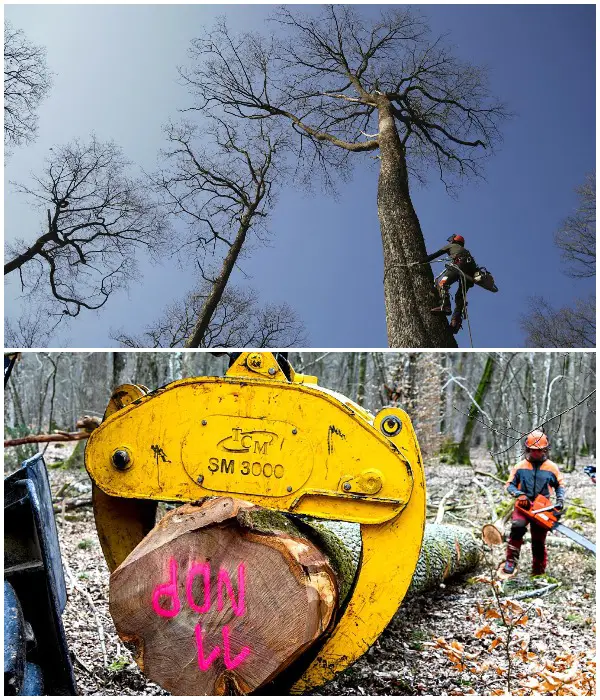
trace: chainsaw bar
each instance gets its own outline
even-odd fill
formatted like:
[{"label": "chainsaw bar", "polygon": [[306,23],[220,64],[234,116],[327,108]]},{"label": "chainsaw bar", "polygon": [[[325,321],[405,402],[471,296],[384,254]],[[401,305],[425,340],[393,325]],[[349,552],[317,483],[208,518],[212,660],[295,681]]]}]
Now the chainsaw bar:
[{"label": "chainsaw bar", "polygon": [[553,532],[559,532],[590,551],[596,556],[596,545],[592,542],[575,531],[568,527],[558,522],[552,529]]}]

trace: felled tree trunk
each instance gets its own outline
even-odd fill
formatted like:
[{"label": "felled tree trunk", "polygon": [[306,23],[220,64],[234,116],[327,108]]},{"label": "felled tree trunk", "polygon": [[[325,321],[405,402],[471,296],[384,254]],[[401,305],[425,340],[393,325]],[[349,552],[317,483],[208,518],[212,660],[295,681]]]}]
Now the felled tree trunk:
[{"label": "felled tree trunk", "polygon": [[[120,638],[135,645],[136,660],[146,676],[174,694],[213,695],[249,693],[276,679],[280,689],[291,686],[299,672],[296,661],[333,628],[341,606],[351,591],[360,561],[360,526],[295,518],[231,498],[216,498],[199,505],[185,505],[167,514],[110,577],[110,609]],[[451,526],[427,526],[425,533],[424,546],[409,592],[417,593],[439,584],[443,579],[472,567],[477,562],[479,547],[469,531]]]},{"label": "felled tree trunk", "polygon": [[453,576],[461,575],[475,568],[480,560],[481,552],[481,544],[469,530],[457,526],[426,524],[422,547],[408,595],[419,594],[436,587],[445,580]]},{"label": "felled tree trunk", "polygon": [[89,437],[89,433],[84,432],[68,433],[59,433],[32,435],[19,438],[13,438],[4,440],[4,447],[10,447],[25,444],[56,442],[67,442],[87,439]]}]

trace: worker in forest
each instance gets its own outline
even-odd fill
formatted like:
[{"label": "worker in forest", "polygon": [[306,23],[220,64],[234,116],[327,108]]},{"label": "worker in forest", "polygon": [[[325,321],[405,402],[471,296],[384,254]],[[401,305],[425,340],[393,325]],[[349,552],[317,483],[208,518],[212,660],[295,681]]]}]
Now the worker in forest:
[{"label": "worker in forest", "polygon": [[[536,497],[541,494],[549,498],[554,491],[556,499],[554,511],[558,515],[563,511],[565,490],[563,477],[557,465],[548,459],[549,441],[547,435],[539,430],[534,430],[525,438],[525,459],[520,462],[511,470],[506,486],[506,491],[515,498],[521,508],[528,510]],[[512,523],[503,570],[504,574],[513,574],[519,558],[521,546],[528,522],[530,526],[532,557],[532,575],[540,575],[545,573],[547,562],[546,541],[547,529],[527,519],[515,506],[512,516]]]},{"label": "worker in forest", "polygon": [[426,258],[426,262],[430,262],[443,255],[448,255],[450,259],[447,263],[445,269],[437,282],[437,288],[440,299],[440,305],[432,309],[432,313],[442,313],[448,315],[452,314],[450,295],[450,286],[458,281],[459,285],[455,297],[455,310],[450,323],[451,329],[455,334],[460,330],[466,307],[466,293],[473,285],[473,276],[477,269],[475,261],[469,251],[464,246],[465,241],[463,236],[454,233],[448,239],[448,244]]}]

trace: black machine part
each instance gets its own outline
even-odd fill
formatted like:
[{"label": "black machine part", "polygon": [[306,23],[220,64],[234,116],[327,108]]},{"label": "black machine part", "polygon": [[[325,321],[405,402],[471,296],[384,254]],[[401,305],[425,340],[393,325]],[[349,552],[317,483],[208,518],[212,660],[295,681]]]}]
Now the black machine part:
[{"label": "black machine part", "polygon": [[4,503],[5,655],[5,695],[76,695],[75,681],[61,616],[66,604],[66,589],[47,471],[41,454],[23,462],[23,467],[6,478],[4,484]]}]

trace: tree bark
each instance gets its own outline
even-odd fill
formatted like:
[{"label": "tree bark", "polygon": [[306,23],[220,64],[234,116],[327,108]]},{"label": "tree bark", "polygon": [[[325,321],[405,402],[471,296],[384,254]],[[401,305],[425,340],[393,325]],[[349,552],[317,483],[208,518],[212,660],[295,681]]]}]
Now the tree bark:
[{"label": "tree bark", "polygon": [[192,348],[202,347],[204,338],[217,308],[223,296],[225,289],[243,246],[253,218],[257,204],[251,207],[242,220],[235,239],[223,261],[219,274],[212,286],[211,290],[204,303],[198,320],[195,325],[190,338],[185,342],[185,347]]},{"label": "tree bark", "polygon": [[368,353],[363,352],[359,354],[358,361],[359,365],[358,376],[358,384],[356,398],[358,405],[363,406],[365,398],[365,385],[368,357]]},{"label": "tree bark", "polygon": [[464,429],[461,441],[457,449],[456,456],[458,464],[470,465],[470,448],[473,432],[477,418],[480,412],[479,408],[481,407],[490,386],[495,366],[495,359],[490,355],[487,359],[484,369],[474,396],[475,401],[471,403],[466,423]]},{"label": "tree bark", "polygon": [[[135,645],[137,662],[149,678],[174,694],[215,695],[249,693],[275,680],[277,689],[290,687],[301,672],[303,654],[333,627],[340,606],[351,592],[360,561],[360,525],[292,518],[233,498],[219,498],[206,500],[202,505],[185,505],[167,514],[110,577],[110,609],[120,638]],[[453,526],[426,526],[424,544],[409,593],[421,593],[440,584],[445,578],[472,568],[478,562],[479,545],[469,531]]]},{"label": "tree bark", "polygon": [[126,357],[125,353],[119,352],[112,352],[112,387],[116,387],[124,383],[124,380],[122,378],[125,368],[126,364]]},{"label": "tree bark", "polygon": [[20,268],[39,254],[43,249],[45,244],[50,241],[57,242],[57,237],[55,233],[51,231],[39,237],[31,247],[8,262],[4,266],[4,276]]},{"label": "tree bark", "polygon": [[444,316],[431,314],[431,309],[438,304],[430,264],[422,264],[427,255],[420,224],[410,198],[405,152],[398,133],[391,104],[385,96],[380,96],[378,104],[379,120],[380,169],[377,201],[383,248],[384,264],[384,291],[388,332],[388,346],[395,347],[431,348],[436,347],[457,348],[456,342]]}]

